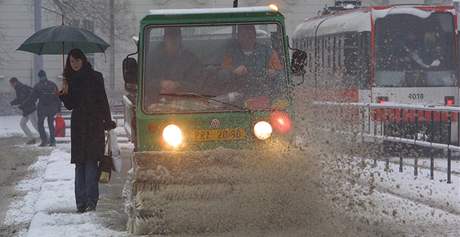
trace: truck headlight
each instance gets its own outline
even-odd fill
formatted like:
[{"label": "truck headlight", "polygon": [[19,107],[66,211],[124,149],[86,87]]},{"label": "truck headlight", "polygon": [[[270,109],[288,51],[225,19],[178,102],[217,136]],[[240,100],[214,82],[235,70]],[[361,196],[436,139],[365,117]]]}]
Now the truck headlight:
[{"label": "truck headlight", "polygon": [[254,127],[254,133],[257,138],[261,140],[265,140],[269,138],[271,135],[273,130],[271,125],[268,122],[264,121],[260,121],[256,123]]},{"label": "truck headlight", "polygon": [[174,124],[170,124],[164,128],[162,133],[163,139],[166,143],[174,148],[180,147],[178,146],[181,145],[183,141],[183,135],[181,130],[178,126]]}]

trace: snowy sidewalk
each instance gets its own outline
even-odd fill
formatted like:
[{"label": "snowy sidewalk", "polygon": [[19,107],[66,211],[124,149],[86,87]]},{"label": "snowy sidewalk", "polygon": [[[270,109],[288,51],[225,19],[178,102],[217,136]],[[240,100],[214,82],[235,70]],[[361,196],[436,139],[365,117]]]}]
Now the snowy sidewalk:
[{"label": "snowy sidewalk", "polygon": [[[0,129],[0,137],[23,136],[24,136],[24,132],[21,129],[19,123],[22,117],[22,116],[17,115],[13,115],[11,116],[0,116],[0,120],[1,124]],[[28,125],[32,132],[37,134],[35,135],[39,136],[35,130],[29,122]]]},{"label": "snowy sidewalk", "polygon": [[38,161],[29,168],[32,174],[29,178],[20,182],[16,188],[26,193],[23,199],[15,201],[10,207],[5,219],[5,224],[19,224],[30,223],[29,228],[21,231],[17,236],[32,237],[59,237],[63,236],[67,237],[82,236],[128,236],[123,232],[118,232],[105,228],[100,224],[97,216],[94,212],[82,214],[77,214],[75,210],[74,187],[74,166],[70,164],[70,153],[62,149],[56,149],[48,156],[42,156],[38,158]]},{"label": "snowy sidewalk", "polygon": [[[389,171],[385,171],[385,161],[378,161],[376,167],[370,167],[366,169],[361,178],[362,183],[368,183],[371,178],[374,182],[375,187],[378,191],[391,194],[436,208],[456,215],[460,215],[460,176],[452,173],[452,184],[446,183],[446,175],[445,171],[435,170],[434,175],[435,179],[431,181],[429,168],[425,168],[419,167],[418,177],[413,175],[413,167],[408,166],[404,166],[403,173],[399,172],[399,164],[390,162]],[[374,161],[369,160],[369,166]]]}]

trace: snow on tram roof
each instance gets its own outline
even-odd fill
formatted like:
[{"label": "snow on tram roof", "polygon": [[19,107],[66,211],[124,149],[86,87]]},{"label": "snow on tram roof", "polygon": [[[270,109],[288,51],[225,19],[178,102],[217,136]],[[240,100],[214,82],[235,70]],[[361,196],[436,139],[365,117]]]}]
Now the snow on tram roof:
[{"label": "snow on tram roof", "polygon": [[302,23],[298,25],[296,29],[293,34],[293,39],[308,37],[313,37],[316,35],[324,35],[333,34],[341,32],[363,32],[371,30],[371,19],[369,11],[356,11],[351,14],[334,15],[321,18],[307,19]]},{"label": "snow on tram roof", "polygon": [[260,7],[249,7],[227,8],[214,8],[192,9],[169,9],[151,10],[149,11],[150,15],[171,15],[194,14],[198,14],[221,13],[236,13],[259,12],[277,12],[277,9],[271,6],[264,6]]},{"label": "snow on tram roof", "polygon": [[[307,18],[303,23],[299,24],[293,34],[293,39],[297,39],[305,37],[312,37],[316,35],[325,35],[343,32],[360,32],[371,31],[371,19],[375,21],[377,19],[392,15],[405,14],[415,16],[423,19],[429,17],[432,13],[436,11],[438,7],[434,6],[430,8],[429,6],[421,7],[417,5],[391,5],[385,8],[376,7],[378,8],[370,7],[348,11],[341,14],[320,16],[320,17]],[[454,13],[453,8],[447,8],[442,11],[447,12]]]}]

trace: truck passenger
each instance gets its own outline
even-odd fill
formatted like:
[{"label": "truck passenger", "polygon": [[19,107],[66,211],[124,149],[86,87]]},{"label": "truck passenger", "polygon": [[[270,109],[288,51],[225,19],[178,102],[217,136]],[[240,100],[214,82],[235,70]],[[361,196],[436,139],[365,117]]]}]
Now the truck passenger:
[{"label": "truck passenger", "polygon": [[237,27],[238,31],[237,37],[238,37],[237,45],[238,46],[229,50],[224,57],[222,66],[223,68],[231,71],[233,75],[239,77],[254,76],[258,77],[266,75],[270,77],[274,77],[278,71],[282,70],[283,66],[277,53],[269,47],[265,45],[256,42],[256,30],[254,25],[240,25]]},{"label": "truck passenger", "polygon": [[194,80],[200,77],[201,69],[201,64],[196,56],[182,46],[182,35],[180,27],[166,27],[164,30],[164,35],[163,42],[151,51],[151,58],[147,59],[148,68],[146,70],[145,82],[146,90],[148,93],[147,101],[153,103],[157,101],[159,95],[183,92],[189,92],[193,91]]}]

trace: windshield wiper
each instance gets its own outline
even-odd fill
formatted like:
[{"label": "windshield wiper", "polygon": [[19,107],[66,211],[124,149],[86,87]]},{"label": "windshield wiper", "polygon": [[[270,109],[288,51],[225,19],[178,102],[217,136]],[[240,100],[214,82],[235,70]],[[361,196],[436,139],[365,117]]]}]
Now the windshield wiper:
[{"label": "windshield wiper", "polygon": [[191,97],[208,98],[215,97],[214,95],[210,95],[200,94],[189,92],[185,92],[181,93],[160,93],[161,96],[167,96],[184,97]]},{"label": "windshield wiper", "polygon": [[210,95],[200,94],[192,92],[186,92],[182,93],[160,93],[160,95],[165,96],[187,97],[195,97],[202,98],[215,102],[225,105],[229,106],[245,111],[251,112],[251,110],[242,106],[241,106],[231,103],[215,99],[213,99],[214,95]]}]

